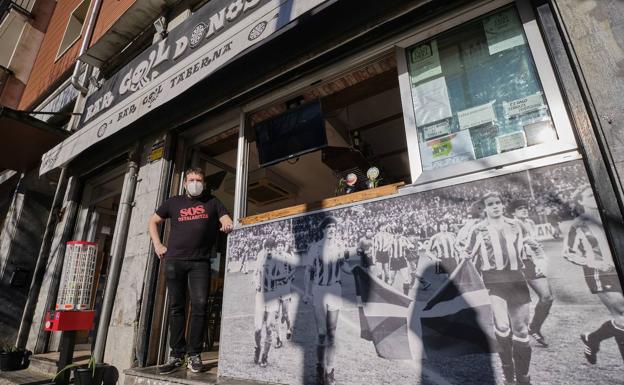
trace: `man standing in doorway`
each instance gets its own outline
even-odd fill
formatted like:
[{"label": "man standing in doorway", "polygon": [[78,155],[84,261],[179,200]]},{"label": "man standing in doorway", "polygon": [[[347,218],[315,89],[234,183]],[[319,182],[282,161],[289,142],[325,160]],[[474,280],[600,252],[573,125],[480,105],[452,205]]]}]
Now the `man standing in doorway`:
[{"label": "man standing in doorway", "polygon": [[[159,207],[149,220],[149,231],[157,256],[164,260],[166,281],[170,303],[169,325],[171,354],[167,363],[159,367],[160,374],[172,373],[183,365],[185,354],[188,354],[188,368],[193,372],[200,372],[204,370],[200,355],[203,347],[204,338],[206,306],[208,298],[211,272],[210,254],[219,230],[228,234],[233,228],[232,219],[221,202],[204,189],[204,171],[200,168],[190,168],[185,173],[184,187],[185,194],[169,198]],[[162,243],[158,231],[158,225],[164,222],[167,218],[171,218],[170,234],[167,247]],[[185,342],[185,310],[187,286],[190,294],[191,310],[188,335],[189,342]]]}]

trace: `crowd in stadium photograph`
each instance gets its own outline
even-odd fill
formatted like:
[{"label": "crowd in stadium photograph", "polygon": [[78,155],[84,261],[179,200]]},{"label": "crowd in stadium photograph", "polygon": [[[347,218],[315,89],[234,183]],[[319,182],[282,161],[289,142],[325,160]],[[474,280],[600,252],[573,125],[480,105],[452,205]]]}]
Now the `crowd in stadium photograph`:
[{"label": "crowd in stadium photograph", "polygon": [[297,384],[361,384],[468,383],[517,384],[618,383],[624,370],[624,297],[594,196],[580,160],[427,191],[418,192],[235,230],[229,237],[221,348],[221,375]]}]

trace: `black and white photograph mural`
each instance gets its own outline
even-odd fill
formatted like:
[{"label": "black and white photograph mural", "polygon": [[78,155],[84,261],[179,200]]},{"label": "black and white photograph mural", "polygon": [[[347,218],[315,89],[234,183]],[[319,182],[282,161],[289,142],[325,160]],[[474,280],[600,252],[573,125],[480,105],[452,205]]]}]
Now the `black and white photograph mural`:
[{"label": "black and white photograph mural", "polygon": [[219,368],[220,375],[289,384],[602,384],[621,383],[624,370],[624,297],[594,197],[581,161],[574,161],[467,183],[247,227],[233,232],[229,237],[222,324]]}]

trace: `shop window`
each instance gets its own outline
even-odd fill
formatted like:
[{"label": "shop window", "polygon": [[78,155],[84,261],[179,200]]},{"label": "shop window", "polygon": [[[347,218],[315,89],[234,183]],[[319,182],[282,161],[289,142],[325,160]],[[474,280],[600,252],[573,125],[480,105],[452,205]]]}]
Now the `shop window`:
[{"label": "shop window", "polygon": [[[405,76],[404,109],[412,117],[410,129],[416,131],[413,155],[419,176],[418,183],[498,166],[552,153],[574,147],[567,116],[560,111],[561,99],[551,73],[546,69],[539,71],[534,59],[538,54],[549,70],[545,51],[538,40],[532,44],[530,39],[537,40],[540,36],[529,36],[526,31],[534,23],[522,19],[516,8],[512,6],[486,15],[456,27],[432,38],[412,44],[399,52],[406,64]],[[542,79],[548,78],[548,88]]]},{"label": "shop window", "polygon": [[82,33],[82,29],[85,22],[88,11],[91,1],[89,0],[84,0],[74,9],[70,16],[60,45],[56,57],[58,59],[79,39]]},{"label": "shop window", "polygon": [[[259,109],[248,115],[248,131],[251,137],[249,157],[247,195],[247,216],[301,204],[310,204],[345,193],[340,182],[350,174],[356,175],[357,181],[351,192],[367,189],[367,170],[374,166],[380,170],[379,186],[396,183],[410,183],[410,169],[395,59],[393,54],[387,54],[370,62],[337,74],[330,79]],[[324,137],[319,139],[319,129]]]}]

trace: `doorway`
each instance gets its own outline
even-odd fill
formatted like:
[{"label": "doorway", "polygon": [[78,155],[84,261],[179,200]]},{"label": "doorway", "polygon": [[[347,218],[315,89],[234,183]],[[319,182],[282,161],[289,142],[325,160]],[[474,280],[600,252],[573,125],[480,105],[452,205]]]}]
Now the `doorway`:
[{"label": "doorway", "polygon": [[[234,190],[229,188],[233,183],[236,172],[235,168],[236,162],[238,127],[230,127],[216,135],[206,135],[205,131],[190,135],[184,138],[179,138],[180,146],[176,152],[175,163],[179,166],[173,178],[170,196],[184,193],[182,182],[185,176],[183,171],[191,167],[199,167],[205,172],[205,189],[222,202],[228,211],[232,213],[234,205]],[[210,286],[210,294],[205,324],[204,345],[202,359],[208,370],[206,373],[210,375],[216,374],[219,348],[221,313],[221,307],[225,269],[225,258],[227,237],[220,232],[211,251],[211,262],[212,272]],[[168,304],[165,298],[166,286],[163,266],[162,262],[156,287],[157,296],[154,312],[153,331],[158,330],[155,334],[160,337],[151,338],[147,363],[153,365],[161,364],[167,360],[170,352],[169,343]],[[163,239],[167,245],[168,225],[165,225]],[[187,333],[188,329],[190,307],[187,295]]]},{"label": "doorway", "polygon": [[96,266],[91,295],[90,307],[96,311],[94,326],[90,331],[78,332],[76,339],[76,350],[93,350],[99,319],[100,311],[107,281],[112,242],[121,196],[124,179],[124,171],[121,166],[104,174],[87,179],[85,183],[73,239],[83,241],[95,243],[97,248]]}]

